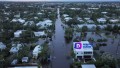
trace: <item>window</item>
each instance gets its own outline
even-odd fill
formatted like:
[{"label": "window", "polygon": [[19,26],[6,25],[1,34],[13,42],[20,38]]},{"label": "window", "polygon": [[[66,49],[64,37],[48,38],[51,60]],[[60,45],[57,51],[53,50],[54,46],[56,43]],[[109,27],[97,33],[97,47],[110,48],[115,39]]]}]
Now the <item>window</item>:
[{"label": "window", "polygon": [[84,54],[92,54],[92,52],[84,52]]}]

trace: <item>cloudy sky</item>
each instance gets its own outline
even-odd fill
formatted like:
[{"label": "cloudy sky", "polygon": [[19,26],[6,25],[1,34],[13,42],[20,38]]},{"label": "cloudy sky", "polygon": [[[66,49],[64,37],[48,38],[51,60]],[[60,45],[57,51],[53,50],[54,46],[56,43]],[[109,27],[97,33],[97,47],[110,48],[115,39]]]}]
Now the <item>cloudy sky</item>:
[{"label": "cloudy sky", "polygon": [[0,0],[1,1],[120,1],[120,0]]}]

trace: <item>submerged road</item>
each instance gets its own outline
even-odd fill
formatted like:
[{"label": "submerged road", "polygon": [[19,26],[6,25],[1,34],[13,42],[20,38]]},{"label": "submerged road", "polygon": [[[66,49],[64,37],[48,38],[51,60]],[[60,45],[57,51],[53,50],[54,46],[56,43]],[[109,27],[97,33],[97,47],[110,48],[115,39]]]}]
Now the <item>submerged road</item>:
[{"label": "submerged road", "polygon": [[69,65],[70,67],[69,63],[69,59],[68,61],[67,56],[69,52],[67,47],[65,43],[64,34],[64,30],[62,26],[60,25],[62,24],[59,12],[59,8],[57,9],[58,17],[56,20],[55,25],[55,34],[53,38],[52,45],[53,46],[51,50],[52,50],[51,56],[52,55],[53,56],[52,63],[51,67],[54,68],[70,68]]}]

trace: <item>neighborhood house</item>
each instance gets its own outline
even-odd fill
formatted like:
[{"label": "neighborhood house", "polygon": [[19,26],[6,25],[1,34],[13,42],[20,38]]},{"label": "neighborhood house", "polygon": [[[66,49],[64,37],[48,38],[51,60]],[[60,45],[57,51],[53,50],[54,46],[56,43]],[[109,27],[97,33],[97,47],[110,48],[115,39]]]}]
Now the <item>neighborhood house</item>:
[{"label": "neighborhood house", "polygon": [[26,31],[24,30],[16,30],[18,31],[14,32],[14,37],[20,37],[20,35],[21,35],[23,31]]},{"label": "neighborhood house", "polygon": [[83,41],[79,42],[74,42],[73,45],[73,50],[76,56],[76,58],[83,59],[89,59],[93,58],[93,48],[91,44],[87,41]]},{"label": "neighborhood house", "polygon": [[18,52],[23,45],[21,44],[12,44],[12,47],[9,52],[12,53],[18,53]]},{"label": "neighborhood house", "polygon": [[38,32],[34,32],[34,34],[36,37],[45,36],[46,35],[44,31],[40,31]]},{"label": "neighborhood house", "polygon": [[38,21],[40,22],[35,25],[40,26],[42,27],[40,28],[48,27],[46,26],[51,26],[52,25],[52,21],[50,20],[46,20],[44,21]]},{"label": "neighborhood house", "polygon": [[1,42],[0,43],[0,49],[1,51],[6,48],[6,45]]},{"label": "neighborhood house", "polygon": [[41,52],[42,48],[40,45],[38,45],[34,48],[33,53],[33,58],[37,59],[39,53]]},{"label": "neighborhood house", "polygon": [[100,18],[96,20],[100,23],[105,23],[107,20],[104,18]]}]

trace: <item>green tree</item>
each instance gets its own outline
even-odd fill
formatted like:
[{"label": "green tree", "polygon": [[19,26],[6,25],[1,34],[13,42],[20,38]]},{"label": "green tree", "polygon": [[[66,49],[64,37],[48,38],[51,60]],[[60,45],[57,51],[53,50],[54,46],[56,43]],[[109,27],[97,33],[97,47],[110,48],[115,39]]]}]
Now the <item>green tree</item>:
[{"label": "green tree", "polygon": [[88,27],[87,26],[83,26],[82,28],[82,32],[84,32],[88,31]]}]

